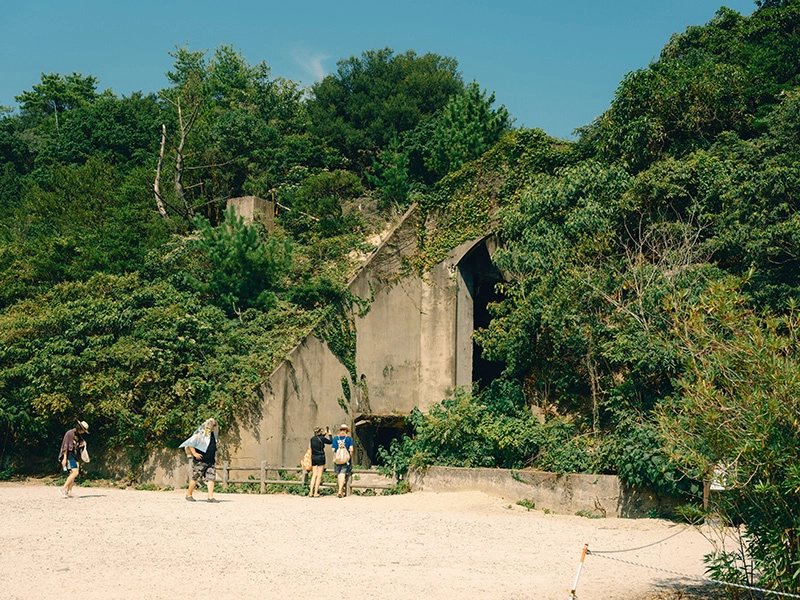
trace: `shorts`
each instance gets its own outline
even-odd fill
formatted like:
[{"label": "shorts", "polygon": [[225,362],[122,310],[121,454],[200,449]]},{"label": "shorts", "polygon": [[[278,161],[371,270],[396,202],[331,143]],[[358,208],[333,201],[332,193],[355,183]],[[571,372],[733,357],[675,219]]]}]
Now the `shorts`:
[{"label": "shorts", "polygon": [[216,481],[215,465],[193,459],[192,466],[192,480],[199,482],[204,480],[207,481]]},{"label": "shorts", "polygon": [[74,458],[68,457],[66,463],[67,469],[71,470],[79,468],[78,461]]},{"label": "shorts", "polygon": [[352,463],[347,463],[345,464],[334,464],[334,473],[338,475],[338,474],[342,473],[350,475],[352,470]]}]

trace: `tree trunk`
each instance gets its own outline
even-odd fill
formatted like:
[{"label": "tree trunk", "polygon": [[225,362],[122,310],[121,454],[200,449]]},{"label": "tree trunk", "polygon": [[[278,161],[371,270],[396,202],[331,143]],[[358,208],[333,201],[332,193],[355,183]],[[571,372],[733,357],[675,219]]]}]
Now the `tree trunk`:
[{"label": "tree trunk", "polygon": [[165,219],[169,218],[167,214],[160,191],[160,180],[162,167],[164,158],[166,138],[166,126],[162,123],[161,130],[161,139],[160,150],[155,179],[153,186],[156,204],[159,214]]},{"label": "tree trunk", "polygon": [[174,182],[176,197],[183,203],[187,216],[193,216],[193,209],[188,203],[182,181],[184,165],[184,157],[183,153],[187,136],[191,125],[191,119],[188,125],[184,120],[183,114],[179,100],[177,105],[180,131],[180,140],[176,152],[176,156]]}]

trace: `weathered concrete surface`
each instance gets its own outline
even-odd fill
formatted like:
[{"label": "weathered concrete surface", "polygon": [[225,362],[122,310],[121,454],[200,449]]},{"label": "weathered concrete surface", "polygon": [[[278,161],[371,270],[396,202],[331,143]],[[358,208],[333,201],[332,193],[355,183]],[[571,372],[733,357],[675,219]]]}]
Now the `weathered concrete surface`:
[{"label": "weathered concrete surface", "polygon": [[[347,370],[322,342],[312,335],[293,350],[259,389],[261,402],[257,413],[244,417],[233,429],[220,431],[220,447],[218,451],[218,461],[229,460],[232,467],[259,465],[264,459],[274,466],[298,466],[315,426],[328,426],[332,429],[349,419],[338,404],[337,397],[342,396],[341,379],[347,376]],[[157,484],[178,486],[187,484],[186,456],[180,451],[165,451],[153,457],[145,469],[145,478]]]},{"label": "weathered concrete surface", "polygon": [[258,220],[264,224],[268,231],[272,231],[274,228],[275,203],[271,201],[255,196],[245,196],[236,198],[229,199],[227,205],[234,207],[237,215],[243,218],[247,222]]},{"label": "weathered concrete surface", "polygon": [[[311,334],[290,353],[259,389],[260,405],[255,414],[246,415],[231,429],[220,433],[220,458],[230,460],[232,466],[259,464],[263,459],[272,465],[297,466],[315,426],[328,426],[334,429],[344,422],[352,426],[365,415],[408,415],[415,406],[423,410],[447,397],[457,384],[471,383],[473,313],[471,292],[460,273],[458,263],[480,240],[465,243],[423,277],[407,273],[406,263],[416,250],[420,215],[414,206],[404,216],[394,230],[369,258],[350,283],[350,291],[362,298],[372,298],[368,313],[355,317],[356,337],[356,382],[352,381],[346,368],[324,343]],[[146,469],[151,481],[164,485],[184,484],[183,457],[178,453],[174,465],[166,455],[155,456]],[[364,464],[364,456],[356,453],[357,462]]]},{"label": "weathered concrete surface", "polygon": [[433,466],[424,471],[412,471],[408,478],[413,490],[440,492],[461,491],[477,491],[501,497],[515,503],[524,500],[532,500],[537,508],[560,514],[588,514],[606,517],[645,517],[652,511],[662,514],[670,514],[676,503],[675,499],[662,499],[651,493],[634,491],[620,484],[618,477],[612,475],[558,474],[534,471],[481,468],[464,468]]},{"label": "weathered concrete surface", "polygon": [[[357,319],[356,363],[359,380],[367,394],[362,394],[362,405],[355,408],[361,412],[379,414],[409,414],[414,407],[425,408],[444,399],[456,384],[456,346],[458,282],[448,261],[438,264],[424,278],[404,272],[405,264],[416,250],[419,219],[416,209],[411,209],[389,238],[351,282],[350,291],[363,298],[373,297],[368,313]],[[468,328],[471,334],[471,311]]]}]

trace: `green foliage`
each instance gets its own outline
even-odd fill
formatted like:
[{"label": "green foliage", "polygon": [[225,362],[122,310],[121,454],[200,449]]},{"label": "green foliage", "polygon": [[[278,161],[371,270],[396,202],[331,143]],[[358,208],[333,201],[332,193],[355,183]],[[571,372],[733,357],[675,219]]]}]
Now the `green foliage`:
[{"label": "green foliage", "polygon": [[535,508],[535,501],[531,499],[524,499],[516,502],[516,504],[525,508],[529,511]]},{"label": "green foliage", "polygon": [[193,288],[232,315],[250,308],[269,309],[274,302],[274,290],[291,264],[291,244],[288,239],[282,242],[266,233],[257,223],[247,224],[230,206],[225,214],[225,222],[215,228],[203,217],[196,217],[195,222],[199,234],[188,241],[189,248],[197,250],[201,256],[200,263],[208,266],[200,272],[190,275],[189,281]]},{"label": "green foliage", "polygon": [[617,431],[615,443],[618,449],[615,459],[616,471],[622,481],[636,488],[652,491],[659,495],[675,497],[682,495],[699,499],[702,491],[700,484],[687,478],[678,470],[678,466],[662,448],[662,442],[654,425],[648,422],[634,425],[627,431]]},{"label": "green foliage", "polygon": [[412,50],[396,55],[391,48],[363,52],[361,56],[339,61],[337,71],[310,87],[312,96],[307,105],[312,132],[329,141],[348,161],[352,169],[359,173],[370,166],[377,150],[385,147],[402,132],[410,131],[426,116],[434,113],[443,107],[449,98],[463,88],[463,83],[455,60],[430,53],[419,56]]},{"label": "green foliage", "polygon": [[400,479],[397,483],[390,487],[382,491],[382,495],[400,495],[404,494],[411,493],[411,486],[409,482],[404,479]]},{"label": "green foliage", "polygon": [[173,70],[166,74],[173,86],[161,91],[170,145],[165,160],[181,183],[163,192],[169,206],[188,217],[197,211],[216,223],[225,199],[249,192],[265,194],[292,178],[292,172],[299,167],[322,168],[336,163],[337,158],[308,132],[305,109],[301,102],[303,92],[295,82],[270,78],[270,69],[264,62],[252,66],[233,46],[221,45],[208,58],[205,51],[193,51],[186,47],[175,48]]},{"label": "green foliage", "polygon": [[577,517],[578,516],[579,516],[591,519],[597,519],[604,518],[603,515],[593,513],[593,512],[586,510],[580,510],[575,513]]},{"label": "green foliage", "polygon": [[329,238],[363,230],[363,223],[358,215],[351,213],[345,214],[344,208],[348,202],[362,194],[364,189],[358,176],[348,171],[337,170],[330,172],[324,172],[307,177],[300,186],[283,190],[280,201],[288,205],[288,209],[280,213],[281,223],[300,240],[312,243],[323,238]]},{"label": "green foliage", "polygon": [[135,93],[128,97],[118,98],[109,94],[101,96],[92,102],[80,105],[61,117],[59,133],[46,147],[41,149],[38,158],[39,165],[49,160],[59,163],[83,163],[91,157],[98,157],[112,164],[123,164],[129,161],[132,165],[151,162],[158,149],[158,137],[156,133],[160,125],[161,112],[155,94],[144,96],[140,93]]},{"label": "green foliage", "polygon": [[494,93],[487,97],[474,80],[461,92],[451,98],[441,111],[433,119],[433,134],[424,157],[425,166],[440,177],[459,169],[466,163],[479,157],[492,147],[510,127],[509,114],[505,107],[501,106],[496,110],[490,109],[495,100]]},{"label": "green foliage", "polygon": [[528,409],[515,404],[521,396],[518,383],[499,380],[481,394],[474,394],[467,388],[458,388],[451,397],[431,406],[426,414],[416,410],[411,414],[414,436],[392,441],[388,451],[380,448],[379,453],[387,471],[403,475],[411,468],[424,468],[433,464],[446,466],[519,468],[527,465],[534,456],[539,468],[556,472],[604,472],[612,467],[599,439],[576,435],[577,429],[570,419],[553,418],[541,423]]},{"label": "green foliage", "polygon": [[639,170],[665,155],[677,156],[696,149],[708,147],[720,133],[727,131],[749,138],[758,132],[761,118],[780,97],[782,92],[800,84],[800,40],[796,34],[800,21],[800,6],[796,0],[780,3],[766,3],[748,18],[723,7],[707,25],[688,28],[683,34],[674,36],[661,52],[660,59],[645,69],[628,74],[619,88],[609,110],[591,125],[581,130],[581,141],[609,159],[621,160],[632,169]]},{"label": "green foliage", "polygon": [[742,283],[732,279],[710,281],[698,299],[675,296],[670,306],[674,320],[673,333],[682,353],[685,368],[678,381],[677,393],[662,408],[659,420],[666,450],[684,471],[697,478],[709,478],[716,469],[724,469],[726,492],[719,494],[716,509],[731,522],[746,523],[747,553],[765,584],[796,593],[800,588],[800,573],[795,569],[800,557],[800,519],[795,500],[800,484],[798,421],[800,390],[800,365],[796,359],[798,347],[798,325],[794,305],[784,317],[760,316],[750,308],[741,288]]},{"label": "green foliage", "polygon": [[174,447],[211,413],[223,426],[233,423],[233,414],[247,422],[256,401],[253,391],[287,351],[300,331],[309,331],[311,326],[285,307],[266,315],[245,314],[244,324],[227,320],[221,310],[200,304],[195,296],[160,282],[150,283],[135,275],[120,277],[97,275],[85,283],[61,284],[46,294],[19,303],[3,312],[0,321],[0,424],[13,433],[6,451],[12,455],[42,448],[44,439],[54,453],[66,427],[79,417],[90,421],[101,448],[123,449],[135,470],[154,447]]},{"label": "green foliage", "polygon": [[25,91],[14,99],[19,103],[22,114],[33,117],[40,117],[53,115],[57,127],[57,119],[59,114],[92,102],[98,97],[96,89],[98,81],[96,77],[83,75],[74,71],[72,74],[64,76],[54,73],[42,74],[41,83],[34,85],[32,91]]},{"label": "green foliage", "polygon": [[647,69],[628,74],[622,83],[610,108],[589,128],[584,131],[603,157],[621,161],[632,170],[640,170],[665,155],[677,156],[695,149],[707,147],[710,141],[723,131],[746,133],[753,115],[748,109],[752,102],[747,96],[748,75],[742,67],[719,62],[716,57],[697,52],[690,56],[681,56],[679,60],[662,59]]},{"label": "green foliage", "polygon": [[373,162],[372,169],[375,174],[368,174],[369,181],[379,189],[383,208],[387,208],[391,206],[405,206],[412,187],[409,171],[410,162],[407,150],[403,149],[395,137]]},{"label": "green foliage", "polygon": [[[337,72],[314,85],[307,100],[299,85],[272,76],[266,64],[251,65],[230,45],[207,52],[177,47],[168,87],[155,96],[99,94],[95,77],[49,75],[20,98],[20,113],[0,113],[0,424],[10,438],[0,462],[8,473],[17,455],[47,454],[76,416],[89,419],[104,445],[125,448],[134,470],[154,447],[173,446],[211,413],[224,425],[251,419],[255,388],[294,344],[313,330],[348,368],[339,405],[347,412],[355,377],[355,316],[370,304],[345,292],[359,251],[367,250],[366,236],[387,225],[374,206],[389,213],[417,201],[422,215],[418,252],[406,266],[421,276],[461,243],[491,234],[503,243],[493,259],[503,275],[489,326],[474,333],[483,356],[506,364],[504,375],[481,391],[464,389],[410,417],[415,433],[380,454],[390,473],[435,464],[617,474],[629,485],[697,498],[700,482],[719,465],[727,468],[732,489],[714,496],[714,509],[727,523],[744,523],[744,545],[709,558],[711,572],[780,589],[798,591],[798,439],[796,299],[800,290],[800,149],[800,1],[764,0],[750,17],[722,8],[710,22],[673,37],[653,65],[625,76],[608,111],[581,131],[577,144],[554,139],[539,130],[510,130],[510,115],[475,83],[464,87],[454,59],[382,49],[340,61]],[[228,198],[253,193],[279,202],[278,223],[269,233],[223,212]],[[162,122],[167,130],[160,193],[168,218],[154,211],[153,186]]]},{"label": "green foliage", "polygon": [[138,484],[133,488],[139,491],[159,491],[162,489],[158,485],[151,483],[145,483],[141,484]]},{"label": "green foliage", "polygon": [[98,272],[121,274],[141,268],[150,246],[156,245],[165,239],[167,232],[164,223],[156,220],[150,206],[152,197],[136,185],[142,183],[141,172],[133,172],[125,179],[120,178],[112,165],[94,156],[84,164],[52,167],[42,171],[42,182],[23,184],[19,198],[0,218],[0,265],[0,306],[46,289],[60,281],[79,280]]},{"label": "green foliage", "polygon": [[514,204],[528,183],[542,173],[554,174],[559,168],[576,161],[576,157],[570,144],[549,137],[541,130],[510,131],[489,151],[457,172],[452,173],[441,180],[434,191],[423,195],[419,199],[421,208],[430,226],[420,233],[420,248],[413,266],[418,272],[426,271],[446,257],[449,251],[465,241],[486,235],[496,227],[498,210],[503,206]]}]

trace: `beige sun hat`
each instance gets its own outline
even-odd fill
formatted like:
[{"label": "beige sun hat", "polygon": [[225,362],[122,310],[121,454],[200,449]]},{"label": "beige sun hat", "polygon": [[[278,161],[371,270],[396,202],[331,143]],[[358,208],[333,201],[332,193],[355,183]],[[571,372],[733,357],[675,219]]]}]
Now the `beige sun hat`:
[{"label": "beige sun hat", "polygon": [[339,429],[340,431],[344,430],[349,431],[350,429],[348,425],[344,423],[340,425]]},{"label": "beige sun hat", "polygon": [[77,423],[78,427],[80,427],[83,431],[88,432],[89,432],[89,426],[87,422],[79,420]]}]

